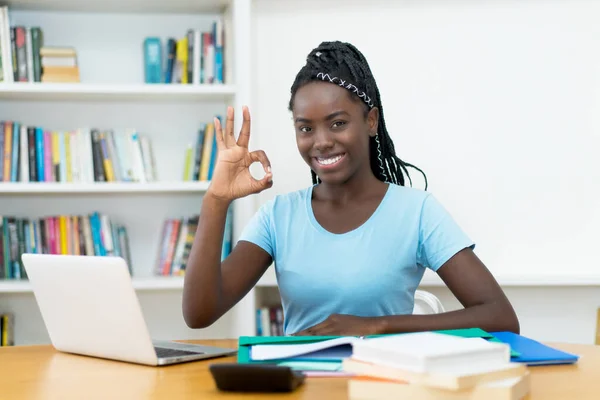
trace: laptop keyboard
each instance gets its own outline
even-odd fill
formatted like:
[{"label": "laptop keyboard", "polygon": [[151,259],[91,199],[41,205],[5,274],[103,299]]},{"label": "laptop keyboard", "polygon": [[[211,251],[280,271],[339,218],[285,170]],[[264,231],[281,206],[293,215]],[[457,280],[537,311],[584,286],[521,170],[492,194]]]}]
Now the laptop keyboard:
[{"label": "laptop keyboard", "polygon": [[204,354],[204,352],[194,351],[190,351],[175,349],[167,348],[155,347],[155,350],[158,358],[174,357],[181,356],[193,355]]}]

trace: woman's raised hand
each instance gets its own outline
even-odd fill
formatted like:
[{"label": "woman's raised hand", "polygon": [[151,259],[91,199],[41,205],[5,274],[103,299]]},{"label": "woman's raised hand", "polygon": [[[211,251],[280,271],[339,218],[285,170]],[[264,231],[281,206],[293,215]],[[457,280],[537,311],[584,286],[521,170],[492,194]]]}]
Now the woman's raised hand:
[{"label": "woman's raised hand", "polygon": [[[249,152],[248,147],[250,136],[250,114],[247,107],[243,107],[243,121],[239,136],[236,141],[234,134],[234,111],[232,107],[228,107],[225,128],[224,132],[219,120],[215,117],[214,122],[218,153],[214,171],[207,194],[225,201],[230,201],[263,191],[273,185],[270,163],[264,151],[260,150]],[[260,162],[265,170],[265,176],[259,180],[254,178],[250,173],[249,166],[255,162]]]}]

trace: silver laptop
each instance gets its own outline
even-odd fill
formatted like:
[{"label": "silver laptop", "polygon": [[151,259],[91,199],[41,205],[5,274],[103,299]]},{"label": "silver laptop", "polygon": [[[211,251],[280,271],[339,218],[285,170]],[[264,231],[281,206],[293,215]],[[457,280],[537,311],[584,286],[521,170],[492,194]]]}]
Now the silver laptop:
[{"label": "silver laptop", "polygon": [[150,337],[131,279],[125,259],[119,257],[23,254],[22,260],[52,344],[58,351],[149,365],[166,365],[235,354],[235,349],[223,348],[165,341],[153,341]]}]

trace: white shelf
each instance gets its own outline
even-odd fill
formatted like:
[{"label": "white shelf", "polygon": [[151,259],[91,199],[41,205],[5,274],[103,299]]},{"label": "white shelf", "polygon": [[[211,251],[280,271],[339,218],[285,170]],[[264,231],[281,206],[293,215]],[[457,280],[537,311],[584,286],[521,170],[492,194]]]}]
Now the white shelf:
[{"label": "white shelf", "polygon": [[171,0],[167,1],[161,0],[55,0],[51,1],[47,0],[7,0],[2,3],[14,9],[23,10],[50,11],[105,12],[134,13],[184,13],[217,12],[221,11],[230,2],[226,0]]},{"label": "white shelf", "polygon": [[[600,287],[600,274],[594,274],[582,275],[583,274],[545,275],[539,274],[533,275],[497,274],[495,274],[495,278],[500,285],[504,287],[587,287]],[[447,285],[435,274],[427,271],[422,280],[420,286],[421,288],[434,287],[444,287]]]},{"label": "white shelf", "polygon": [[179,290],[183,289],[183,285],[184,277],[149,277],[147,278],[133,278],[133,285],[134,289],[139,290]]},{"label": "white shelf", "polygon": [[61,183],[43,182],[21,183],[0,183],[0,194],[55,194],[65,193],[69,194],[74,193],[176,193],[194,193],[205,192],[208,188],[210,182],[202,181],[196,181],[192,182],[162,182],[140,183],[118,182],[76,183]]},{"label": "white shelf", "polygon": [[[183,287],[183,277],[150,277],[146,278],[133,278],[132,280],[134,289],[138,290],[181,290]],[[0,293],[31,293],[32,289],[30,283],[26,280],[14,280],[12,281],[8,280],[4,281],[0,280]]]},{"label": "white shelf", "polygon": [[[590,276],[552,277],[512,277],[506,276],[497,278],[500,285],[504,287],[571,287],[600,286],[600,276]],[[133,278],[133,288],[139,291],[166,290],[182,290],[184,277],[149,277],[147,278]],[[0,294],[7,293],[32,293],[31,286],[28,281],[12,280],[0,280]],[[422,282],[419,288],[436,287],[442,287],[446,285],[439,279],[426,278]],[[270,276],[265,276],[255,285],[260,288],[270,288],[277,287],[277,283]]]},{"label": "white shelf", "polygon": [[219,84],[117,84],[56,83],[2,83],[0,87],[0,100],[52,100],[69,101],[90,100],[115,101],[131,100],[140,101],[164,101],[169,100],[186,101],[209,100],[214,101],[231,99],[236,93],[235,87],[231,85]]}]

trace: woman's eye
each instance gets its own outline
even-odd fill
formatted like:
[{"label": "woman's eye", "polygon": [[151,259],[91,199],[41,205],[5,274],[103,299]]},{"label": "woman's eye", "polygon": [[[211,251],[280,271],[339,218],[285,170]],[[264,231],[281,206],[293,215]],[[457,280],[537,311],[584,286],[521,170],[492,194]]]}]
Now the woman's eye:
[{"label": "woman's eye", "polygon": [[306,133],[311,131],[311,128],[309,127],[307,127],[303,126],[305,127],[300,127],[300,131],[303,132],[305,132]]},{"label": "woman's eye", "polygon": [[335,123],[334,121],[333,127],[335,128],[340,127],[346,124],[346,122],[342,121],[336,121]]}]

